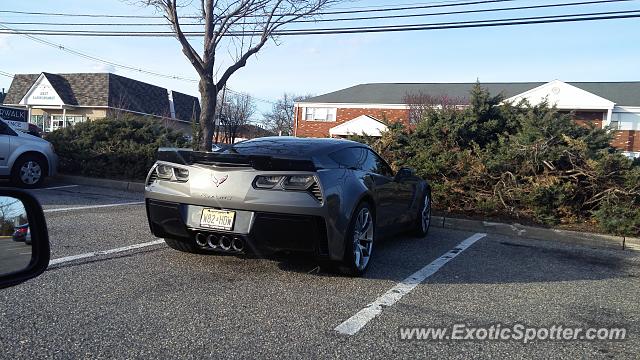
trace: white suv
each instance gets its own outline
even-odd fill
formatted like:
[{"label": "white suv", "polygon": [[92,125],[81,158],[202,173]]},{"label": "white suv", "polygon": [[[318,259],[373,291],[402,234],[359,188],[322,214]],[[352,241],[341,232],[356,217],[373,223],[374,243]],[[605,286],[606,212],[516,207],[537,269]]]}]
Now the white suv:
[{"label": "white suv", "polygon": [[41,185],[45,178],[56,174],[58,162],[58,158],[54,151],[52,144],[45,140],[13,128],[7,123],[0,118],[0,177],[9,178],[15,184],[22,187],[32,188]]}]

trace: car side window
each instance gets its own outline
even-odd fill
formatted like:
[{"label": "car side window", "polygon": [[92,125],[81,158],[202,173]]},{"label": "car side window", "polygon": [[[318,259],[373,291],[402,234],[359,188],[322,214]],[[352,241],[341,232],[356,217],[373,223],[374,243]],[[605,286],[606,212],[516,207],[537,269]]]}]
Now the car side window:
[{"label": "car side window", "polygon": [[367,158],[363,170],[385,176],[392,177],[393,173],[391,169],[383,159],[371,150],[366,149]]},{"label": "car side window", "polygon": [[0,121],[0,135],[15,135],[15,134],[5,122]]},{"label": "car side window", "polygon": [[365,149],[357,147],[352,147],[339,150],[329,154],[329,157],[338,164],[341,168],[357,169],[362,170],[367,157],[365,151]]}]

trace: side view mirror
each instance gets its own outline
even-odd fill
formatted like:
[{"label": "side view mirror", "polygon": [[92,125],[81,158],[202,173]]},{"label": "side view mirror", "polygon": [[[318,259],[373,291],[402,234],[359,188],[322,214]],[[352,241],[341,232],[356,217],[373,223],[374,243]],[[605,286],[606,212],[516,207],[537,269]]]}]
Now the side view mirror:
[{"label": "side view mirror", "polygon": [[43,211],[38,201],[30,194],[24,191],[10,188],[0,188],[0,289],[16,285],[42,274],[47,268],[50,258],[50,253],[48,233]]},{"label": "side view mirror", "polygon": [[400,168],[395,177],[397,179],[403,179],[411,177],[415,175],[415,171],[413,169],[405,167],[401,167],[403,168]]}]

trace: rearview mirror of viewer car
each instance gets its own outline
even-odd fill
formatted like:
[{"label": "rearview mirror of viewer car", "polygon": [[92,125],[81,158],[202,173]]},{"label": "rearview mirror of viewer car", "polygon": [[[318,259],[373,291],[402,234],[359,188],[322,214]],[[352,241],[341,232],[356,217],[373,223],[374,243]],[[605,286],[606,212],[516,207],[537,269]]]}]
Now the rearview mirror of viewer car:
[{"label": "rearview mirror of viewer car", "polygon": [[0,289],[16,285],[42,274],[48,266],[50,255],[48,232],[43,211],[38,201],[30,194],[24,191],[10,188],[0,188]]}]

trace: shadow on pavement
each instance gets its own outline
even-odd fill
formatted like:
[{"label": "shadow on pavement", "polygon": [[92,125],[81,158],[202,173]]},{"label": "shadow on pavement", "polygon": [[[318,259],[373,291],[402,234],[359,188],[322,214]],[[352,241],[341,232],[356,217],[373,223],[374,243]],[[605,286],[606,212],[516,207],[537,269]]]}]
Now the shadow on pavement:
[{"label": "shadow on pavement", "polygon": [[640,265],[637,254],[620,250],[601,250],[575,246],[551,244],[544,241],[523,239],[511,239],[501,236],[490,236],[479,241],[449,264],[442,269],[442,273],[428,280],[433,283],[462,284],[490,284],[564,282],[569,281],[637,278],[640,274]]},{"label": "shadow on pavement", "polygon": [[[621,278],[637,279],[640,275],[640,263],[636,254],[622,251],[601,250],[563,246],[554,246],[538,240],[498,238],[490,235],[480,240],[440,269],[428,282],[454,284],[459,283],[500,284],[513,283],[556,282]],[[418,239],[406,236],[382,240],[376,245],[374,256],[364,279],[384,279],[401,281],[455,247],[460,242],[472,233],[436,229],[425,239]],[[301,273],[307,273],[311,276],[333,276],[340,275],[322,269],[312,256],[292,254],[271,258],[277,261],[280,270]]]}]

